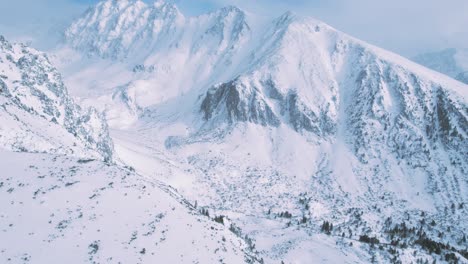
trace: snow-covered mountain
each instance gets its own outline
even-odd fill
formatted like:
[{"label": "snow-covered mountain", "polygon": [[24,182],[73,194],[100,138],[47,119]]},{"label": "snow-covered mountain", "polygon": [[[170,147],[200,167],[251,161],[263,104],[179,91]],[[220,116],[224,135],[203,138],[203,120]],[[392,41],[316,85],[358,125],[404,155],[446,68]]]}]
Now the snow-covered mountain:
[{"label": "snow-covered mountain", "polygon": [[[406,262],[451,258],[453,253],[462,261],[466,261],[466,240],[468,172],[468,127],[467,86],[396,55],[351,37],[319,21],[288,13],[269,21],[231,6],[198,17],[185,17],[174,5],[159,1],[153,4],[130,1],[102,1],[73,24],[66,33],[66,44],[54,55],[73,93],[81,97],[86,105],[100,103],[110,122],[118,156],[142,174],[160,179],[176,187],[188,198],[228,216],[255,239],[267,262],[298,261],[306,262],[313,256],[333,262],[354,262],[346,254],[359,256],[360,261],[388,262],[392,259]],[[333,222],[334,231],[326,231],[336,246],[337,259],[329,259],[313,250],[324,221]],[[366,246],[366,237],[375,237],[381,242],[378,250]],[[435,254],[427,245],[449,244],[450,248]],[[414,231],[395,232],[403,226]],[[356,248],[348,246],[359,241],[364,242]]]},{"label": "snow-covered mountain", "polygon": [[455,49],[453,48],[440,51],[421,54],[412,59],[413,60],[429,68],[440,72],[448,75],[464,83],[468,84],[468,49]]},{"label": "snow-covered mountain", "polygon": [[114,145],[114,156],[151,181],[162,181],[173,186],[193,204],[209,209],[211,215],[222,215],[237,226],[235,233],[247,234],[266,263],[285,263],[450,262],[456,258],[463,263],[468,262],[466,235],[468,219],[468,126],[467,85],[347,35],[317,20],[301,17],[289,12],[273,19],[260,17],[230,6],[197,17],[185,17],[175,5],[159,1],[149,4],[136,0],[106,0],[91,8],[65,32],[65,42],[50,56],[63,74],[65,83],[81,106],[94,106],[105,113]]},{"label": "snow-covered mountain", "polygon": [[227,219],[216,215],[209,216],[208,209],[198,208],[187,201],[172,188],[154,179],[149,179],[135,173],[133,168],[113,164],[113,144],[105,121],[100,113],[92,109],[82,109],[72,100],[57,71],[51,64],[46,55],[21,44],[11,44],[0,36],[0,167],[2,171],[0,175],[0,226],[2,235],[0,241],[0,263],[141,263],[148,262],[179,263],[259,263],[262,259],[256,255],[253,242]]},{"label": "snow-covered mountain", "polygon": [[100,113],[93,109],[83,109],[72,100],[63,84],[61,75],[57,71],[50,63],[46,55],[21,44],[11,44],[0,35],[0,109],[1,113],[0,120],[0,147],[16,151],[41,152],[67,154],[77,156],[94,156],[108,161],[112,161],[113,145],[109,135],[107,124]]},{"label": "snow-covered mountain", "polygon": [[[173,4],[158,2],[148,5],[140,1],[104,1],[91,9],[68,29],[65,35],[68,45],[86,56],[98,55],[104,58],[115,59],[94,67],[77,68],[61,68],[65,72],[71,71],[78,81],[71,81],[69,85],[81,97],[88,98],[91,92],[95,98],[99,96],[104,105],[112,105],[107,112],[113,116],[118,105],[121,110],[109,123],[113,125],[128,126],[130,122],[136,120],[135,116],[140,110],[156,103],[166,101],[190,90],[195,82],[201,87],[209,85],[213,82],[212,77],[226,75],[231,76],[245,55],[241,55],[244,45],[251,36],[251,29],[246,23],[246,14],[237,8],[229,7],[194,18],[185,18]],[[63,64],[63,58],[68,59],[77,56],[63,49],[57,65]],[[104,76],[96,82],[95,78],[89,78],[95,71],[100,71]],[[154,84],[160,89],[164,89],[163,93],[152,92]],[[127,96],[121,97],[122,93],[133,97],[129,103]],[[102,94],[102,90],[112,90],[115,92]],[[121,111],[127,113],[124,120],[120,116]],[[174,78],[174,73],[185,77],[183,78]],[[78,82],[83,87],[73,87]],[[135,79],[134,74],[144,77]],[[124,67],[116,62],[124,62]],[[84,87],[89,88],[86,94]],[[96,86],[101,87],[97,92]]]}]

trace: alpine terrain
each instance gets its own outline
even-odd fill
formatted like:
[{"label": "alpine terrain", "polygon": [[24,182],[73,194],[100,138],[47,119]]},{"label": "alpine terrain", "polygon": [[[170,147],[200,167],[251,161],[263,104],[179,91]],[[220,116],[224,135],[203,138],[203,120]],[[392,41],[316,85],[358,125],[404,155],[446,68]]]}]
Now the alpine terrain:
[{"label": "alpine terrain", "polygon": [[199,16],[185,16],[174,4],[161,1],[149,3],[138,0],[105,0],[90,8],[64,31],[64,40],[46,55],[19,44],[10,44],[3,38],[0,59],[0,111],[0,158],[4,173],[0,175],[1,231],[8,239],[0,241],[1,260],[13,263],[86,262],[107,263],[468,263],[468,85],[350,36],[314,19],[289,12],[271,19],[230,6]]},{"label": "alpine terrain", "polygon": [[0,36],[0,158],[1,162],[0,185],[0,225],[1,229],[0,250],[0,262],[5,263],[91,263],[194,262],[208,263],[217,261],[237,263],[242,262],[256,263],[260,261],[253,251],[251,241],[242,236],[235,225],[230,226],[231,230],[198,213],[194,207],[170,187],[156,180],[137,175],[132,168],[124,166],[115,160],[113,146],[106,122],[95,109],[81,109],[69,96],[60,75],[45,55],[23,45],[11,44]]}]

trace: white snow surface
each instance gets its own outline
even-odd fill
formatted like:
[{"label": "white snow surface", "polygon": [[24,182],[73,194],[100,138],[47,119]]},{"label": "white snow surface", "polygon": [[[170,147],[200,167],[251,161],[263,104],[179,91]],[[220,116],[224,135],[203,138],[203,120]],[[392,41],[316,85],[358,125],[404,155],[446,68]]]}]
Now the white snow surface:
[{"label": "white snow surface", "polygon": [[140,176],[130,170],[109,165],[101,162],[47,154],[15,153],[1,150],[2,172],[0,176],[0,227],[1,231],[0,248],[0,262],[5,263],[213,263],[217,262],[232,263],[257,262],[254,254],[250,252],[247,243],[220,224],[200,214],[171,188],[157,181]]},{"label": "white snow surface", "polygon": [[60,76],[49,62],[46,55],[20,44],[11,44],[1,37],[0,42],[0,167],[2,171],[0,175],[0,263],[213,263],[258,263],[261,259],[241,234],[232,232],[226,218],[225,226],[204,215],[173,188],[155,179],[136,174],[132,168],[116,164],[112,158],[113,144],[109,137],[106,122],[96,110],[82,110],[69,96]]},{"label": "white snow surface", "polygon": [[[65,42],[50,56],[62,74],[71,94],[84,106],[93,106],[104,112],[110,127],[117,161],[130,167],[150,180],[161,181],[174,187],[193,204],[209,209],[211,215],[225,215],[249,237],[266,263],[388,263],[395,258],[403,263],[422,261],[446,262],[446,254],[453,252],[463,264],[467,258],[461,255],[467,245],[463,238],[468,228],[468,128],[467,85],[394,54],[351,37],[317,20],[287,13],[270,21],[232,6],[196,17],[186,17],[172,4],[159,1],[153,4],[129,0],[106,0],[90,9],[67,29]],[[437,254],[417,243],[417,231],[424,231],[424,237],[454,247]],[[395,239],[392,229],[403,223],[416,231],[403,237],[396,233],[398,246],[391,245]],[[379,238],[379,246],[359,241],[362,235]],[[325,220],[335,226],[330,233],[320,229]]]},{"label": "white snow surface", "polygon": [[[240,227],[247,230],[266,260],[308,263],[310,254],[300,250],[313,242],[323,220],[332,221],[339,229],[337,235],[357,221],[349,238],[356,240],[363,234],[385,237],[384,221],[389,217],[396,223],[406,219],[415,226],[421,213],[463,233],[467,228],[466,208],[462,206],[451,218],[444,212],[454,204],[466,204],[468,197],[467,85],[421,66],[402,57],[351,37],[317,20],[288,13],[269,21],[230,6],[198,17],[186,17],[172,4],[146,4],[140,1],[104,1],[90,10],[66,31],[66,43],[54,53],[54,59],[64,73],[66,82],[72,93],[82,98],[84,104],[99,105],[107,114],[118,158],[140,173],[174,185],[187,198],[227,215]],[[263,224],[264,217],[279,225],[284,236],[298,236],[298,244],[272,236],[273,227]],[[366,262],[376,258],[385,263],[390,258],[384,252],[358,256],[359,261]],[[459,241],[455,232],[441,240],[456,245]],[[408,258],[401,250],[401,260],[408,263],[417,260],[415,256]],[[307,220],[304,226],[288,229],[288,225],[297,225],[304,216]],[[278,216],[283,212],[290,212],[293,218],[285,220]],[[433,258],[416,247],[425,259]]]}]

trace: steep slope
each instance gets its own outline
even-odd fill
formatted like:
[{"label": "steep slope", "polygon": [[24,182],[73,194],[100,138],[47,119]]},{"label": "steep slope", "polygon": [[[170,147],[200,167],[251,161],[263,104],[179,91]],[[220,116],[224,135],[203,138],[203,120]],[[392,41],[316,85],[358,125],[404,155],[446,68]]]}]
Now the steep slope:
[{"label": "steep slope", "polygon": [[108,134],[107,124],[101,115],[94,109],[82,109],[73,102],[66,89],[58,72],[50,63],[45,55],[39,52],[20,44],[11,44],[0,36],[0,109],[1,113],[0,132],[0,147],[17,151],[60,153],[81,156],[94,156],[108,161],[112,159],[113,149],[112,142]]},{"label": "steep slope", "polygon": [[[180,62],[190,56],[194,59],[203,60],[208,63],[216,64],[229,63],[229,58],[224,58],[235,52],[238,47],[249,37],[250,29],[246,22],[246,14],[236,7],[227,7],[209,14],[193,18],[185,18],[180,12],[175,5],[158,1],[150,5],[138,0],[127,0],[121,1],[107,0],[98,4],[70,26],[65,35],[68,43],[71,47],[80,50],[89,55],[98,55],[105,58],[111,58],[121,60],[145,62],[150,63],[158,60],[161,56],[152,56],[155,52],[160,53],[169,50],[177,50],[179,54],[169,56]],[[145,69],[146,64],[135,66],[134,71],[140,71]],[[173,61],[170,66],[174,67],[178,66]],[[151,67],[151,71],[160,69]]]},{"label": "steep slope", "polygon": [[[135,116],[141,114],[141,110],[136,113],[129,109],[120,101],[120,97],[111,97],[109,93],[103,94],[98,91],[117,89],[135,96],[137,108],[145,108],[154,104],[168,102],[182,94],[191,92],[194,85],[205,87],[214,83],[213,76],[229,79],[239,71],[238,66],[245,54],[245,45],[251,37],[251,29],[247,22],[247,14],[235,7],[227,7],[202,16],[185,18],[173,4],[158,2],[149,5],[140,1],[113,1],[109,0],[100,3],[91,9],[81,18],[71,25],[66,34],[67,46],[79,51],[79,56],[66,49],[61,50],[56,58],[56,63],[69,78],[77,80],[69,82],[70,89],[85,98],[100,96],[104,112],[111,112],[118,106],[129,114],[124,118],[112,120],[111,125],[123,127],[136,120]],[[70,58],[79,57],[85,56],[80,60],[85,62],[77,65],[69,62]],[[103,78],[91,81],[92,76],[97,70]],[[95,60],[96,55],[108,60]],[[183,76],[183,78],[174,78],[174,76]]]},{"label": "steep slope", "polygon": [[2,163],[2,172],[0,176],[0,228],[3,236],[0,242],[0,262],[5,263],[184,263],[259,263],[248,244],[225,227],[201,215],[172,189],[153,180],[147,180],[128,169],[122,169],[96,161],[72,158],[47,154],[14,153],[0,150],[0,159]]},{"label": "steep slope", "polygon": [[[87,87],[90,93],[83,95],[90,104],[117,91],[128,91],[130,105],[137,106],[132,125],[113,126],[112,136],[116,143],[116,153],[140,173],[162,179],[175,186],[190,199],[227,215],[253,237],[269,262],[305,261],[317,252],[309,245],[317,245],[316,233],[324,232],[330,239],[327,243],[337,242],[335,250],[356,255],[370,262],[442,260],[446,261],[454,255],[462,261],[466,260],[467,197],[468,183],[467,144],[468,114],[466,85],[420,66],[401,57],[353,38],[319,21],[287,13],[271,21],[258,23],[254,16],[232,7],[197,17],[183,18],[175,31],[137,39],[121,31],[114,35],[115,26],[99,33],[104,42],[86,42],[87,34],[92,35],[98,22],[88,17],[107,6],[110,11],[116,9],[116,2],[106,1],[92,9],[67,32],[68,44],[78,53],[76,61],[66,62],[59,51],[57,56],[72,87]],[[163,11],[140,26],[144,28],[156,21],[165,25],[173,21]],[[161,2],[152,7],[130,0],[125,10],[141,6],[144,10],[160,10]],[[108,115],[121,104],[113,99],[106,107]],[[116,12],[112,19],[118,21],[130,17]],[[128,38],[136,45],[126,45],[119,40]],[[379,249],[374,249],[371,237],[378,239]],[[223,32],[211,35],[213,24]],[[95,71],[104,81],[95,84]],[[233,12],[242,19],[233,24]],[[323,225],[324,221],[332,222],[334,229]],[[146,44],[147,49],[131,48]],[[91,58],[80,58],[82,52]]]},{"label": "steep slope", "polygon": [[2,234],[0,241],[0,262],[9,263],[105,263],[136,263],[153,262],[176,263],[257,263],[261,262],[250,239],[244,235],[227,219],[213,217],[209,218],[207,209],[194,206],[177,193],[173,188],[153,179],[148,179],[135,173],[132,167],[120,167],[113,162],[113,144],[109,136],[106,122],[96,110],[89,109],[83,110],[71,99],[57,71],[50,63],[46,55],[20,44],[11,44],[0,36],[0,166],[2,170],[0,174],[0,227]]},{"label": "steep slope", "polygon": [[443,73],[452,77],[464,83],[468,84],[467,71],[468,73],[468,50],[464,49],[453,49],[453,48],[436,52],[432,52],[419,55],[412,59],[418,63],[436,71]]}]

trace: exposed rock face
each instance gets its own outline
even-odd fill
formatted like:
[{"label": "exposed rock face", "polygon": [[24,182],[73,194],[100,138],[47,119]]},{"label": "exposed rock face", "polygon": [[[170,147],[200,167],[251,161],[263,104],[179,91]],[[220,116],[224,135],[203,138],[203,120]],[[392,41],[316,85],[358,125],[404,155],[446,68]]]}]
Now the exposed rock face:
[{"label": "exposed rock face", "polygon": [[293,92],[288,94],[283,104],[286,111],[289,116],[289,121],[295,130],[299,132],[305,130],[313,133],[320,136],[325,136],[333,134],[336,132],[336,123],[332,120],[328,114],[326,109],[317,114],[308,108],[306,104],[301,101],[296,93]]},{"label": "exposed rock face", "polygon": [[[210,54],[222,55],[224,53],[229,53],[236,49],[250,31],[244,12],[235,7],[227,7],[203,16],[192,18],[185,18],[175,5],[170,3],[156,2],[150,5],[138,0],[128,0],[122,1],[108,0],[99,3],[82,17],[72,24],[65,34],[67,41],[71,46],[88,54],[119,60],[130,59],[135,56],[139,58],[144,58],[157,50],[174,48],[183,50],[186,48],[190,48],[192,52],[205,52],[205,45],[211,44]],[[187,36],[194,39],[189,47],[185,46]]]},{"label": "exposed rock face", "polygon": [[[290,126],[298,132],[305,131],[311,132],[317,135],[329,135],[334,133],[336,129],[336,125],[328,116],[326,112],[322,112],[318,115],[308,108],[300,99],[296,93],[292,91],[285,95],[281,95],[272,82],[265,82],[262,86],[257,88],[236,79],[236,80],[213,87],[207,92],[205,97],[201,104],[201,109],[204,120],[208,121],[213,120],[219,122],[227,121],[230,125],[239,122],[249,122],[266,126],[277,127],[282,123]],[[279,105],[278,111],[273,111],[273,105]],[[269,92],[263,93],[264,89],[269,89]]]},{"label": "exposed rock face", "polygon": [[[157,92],[146,90],[133,96],[130,103],[145,112],[146,107],[153,109],[165,108],[155,116],[164,122],[164,113],[172,119],[177,117],[168,105],[184,104],[188,120],[201,120],[215,130],[227,124],[234,129],[238,123],[255,124],[271,128],[287,127],[319,144],[344,142],[362,165],[374,163],[386,163],[392,160],[403,161],[412,168],[427,168],[433,174],[440,169],[433,165],[434,160],[442,161],[446,152],[454,160],[464,160],[467,129],[466,101],[459,85],[450,80],[433,78],[433,72],[392,54],[346,35],[317,20],[299,17],[289,12],[267,24],[260,31],[250,26],[247,14],[234,7],[229,7],[196,17],[184,17],[174,5],[162,3],[147,5],[140,1],[105,1],[92,8],[67,31],[67,41],[75,49],[106,58],[127,59],[134,65],[143,65],[135,70],[152,76],[148,82],[164,88]],[[467,163],[454,168],[459,173],[464,173]],[[177,139],[179,143],[198,141],[194,139]],[[141,95],[155,98],[156,104],[151,100],[143,100]],[[454,51],[447,51],[443,58],[454,55]],[[170,94],[163,101],[158,94]],[[174,81],[173,74],[185,77]],[[126,98],[126,94],[118,92],[114,94]],[[453,62],[449,60],[441,59],[444,64]],[[130,14],[142,14],[136,18]],[[389,171],[379,171],[383,175]]]},{"label": "exposed rock face", "polygon": [[[72,26],[67,37],[75,49],[103,57],[121,60],[134,70],[126,83],[136,84],[129,89],[114,88],[111,93],[129,108],[143,113],[130,131],[120,139],[138,154],[142,151],[158,157],[151,160],[162,166],[154,169],[129,157],[128,161],[149,174],[190,179],[192,184],[181,183],[179,187],[186,190],[184,194],[221,211],[236,212],[284,224],[277,216],[291,217],[301,231],[313,231],[315,223],[333,219],[345,232],[350,228],[349,238],[358,240],[360,234],[373,234],[389,241],[384,234],[389,227],[381,220],[391,217],[396,221],[409,221],[407,215],[413,215],[413,226],[420,227],[421,213],[432,215],[442,231],[447,226],[465,228],[466,208],[461,208],[453,217],[444,215],[446,209],[458,204],[466,204],[468,186],[467,105],[468,91],[465,85],[394,54],[368,44],[342,33],[319,21],[287,13],[278,18],[260,25],[249,23],[249,15],[235,8],[226,8],[204,15],[174,20],[170,9],[161,10],[157,17],[143,21],[156,21],[163,29],[156,35],[142,34],[140,39],[123,27],[110,27],[98,33],[99,20],[89,13]],[[140,17],[131,17],[120,11],[102,22],[121,21],[133,31],[144,32],[151,23],[138,23]],[[142,2],[133,2],[132,7],[118,8],[117,2],[108,2],[111,10],[135,10]],[[279,243],[267,250],[277,261]],[[264,231],[258,238],[267,241],[262,234],[271,235],[271,227],[257,226]],[[437,239],[442,243],[458,241],[455,231],[451,239]],[[437,233],[430,227],[431,236],[437,238]],[[248,227],[250,220],[240,219]],[[287,234],[296,226],[284,229]],[[272,241],[278,241],[276,232]],[[411,249],[420,249],[413,243]],[[143,158],[152,159],[146,153]],[[334,235],[342,236],[341,230]]]},{"label": "exposed rock face", "polygon": [[[457,160],[466,155],[467,116],[466,103],[460,94],[449,89],[452,84],[434,82],[427,74],[422,74],[414,65],[404,66],[398,63],[407,64],[362,43],[339,34],[333,29],[314,21],[299,19],[290,14],[286,14],[273,23],[272,30],[266,36],[275,36],[275,41],[264,45],[255,52],[257,57],[265,51],[265,56],[255,60],[255,68],[232,81],[212,88],[205,94],[201,107],[205,120],[217,121],[228,120],[230,124],[237,122],[248,122],[275,127],[283,124],[291,127],[299,133],[310,133],[320,140],[345,141],[353,150],[357,158],[365,164],[374,159],[384,160],[393,155],[414,167],[427,167],[429,163],[435,159],[444,159],[438,151],[434,151],[441,142],[447,151],[453,154],[452,160]],[[466,164],[457,167],[462,174],[466,169]],[[284,73],[297,74],[296,78],[291,78]],[[301,53],[293,52],[295,46]],[[310,47],[302,51],[303,47]]]},{"label": "exposed rock face", "polygon": [[[468,128],[466,124],[467,120],[466,106],[457,95],[446,90],[436,83],[429,81],[399,67],[391,67],[381,60],[377,60],[374,67],[370,66],[366,69],[357,73],[355,94],[346,109],[349,114],[347,126],[353,138],[356,154],[363,162],[367,162],[369,158],[382,158],[391,153],[395,153],[398,159],[401,159],[415,167],[425,167],[439,154],[431,150],[438,148],[439,142],[443,144],[448,151],[456,150],[460,156],[466,155],[462,145],[467,145],[458,140],[465,138]],[[384,146],[388,146],[389,153],[383,154]],[[459,135],[455,132],[456,128],[462,131]],[[463,171],[467,168],[458,167]]]},{"label": "exposed rock face", "polygon": [[[36,152],[73,152],[83,156],[87,151],[95,154],[108,161],[112,160],[113,146],[108,133],[107,125],[102,115],[93,109],[81,109],[70,97],[63,83],[60,75],[50,63],[46,55],[20,44],[11,44],[0,36],[0,96],[2,112],[2,117],[7,119],[3,122],[14,122],[15,126],[24,127],[15,133],[7,130],[14,125],[9,124],[2,129],[1,137],[2,146],[9,149],[22,150]],[[46,126],[52,134],[42,131]],[[60,140],[71,141],[62,145]],[[35,123],[28,122],[33,119]]]},{"label": "exposed rock face", "polygon": [[222,84],[209,90],[201,106],[201,111],[203,112],[205,120],[216,119],[221,120],[226,120],[231,124],[238,122],[250,122],[266,126],[279,126],[279,119],[273,112],[272,108],[267,103],[259,91],[252,87],[247,88],[241,82],[233,81],[228,83]]},{"label": "exposed rock face", "polygon": [[[432,110],[432,115],[437,117],[434,118],[436,121],[433,126],[437,132],[436,137],[432,137],[433,140],[440,140],[443,144],[446,150],[457,152],[466,157],[468,154],[468,106],[455,99],[444,90],[441,87],[437,92],[437,96],[435,102],[435,109]],[[430,131],[428,135],[433,135]]]}]

